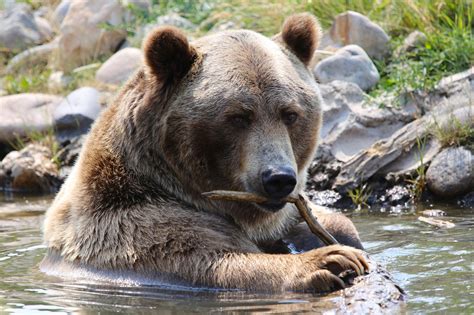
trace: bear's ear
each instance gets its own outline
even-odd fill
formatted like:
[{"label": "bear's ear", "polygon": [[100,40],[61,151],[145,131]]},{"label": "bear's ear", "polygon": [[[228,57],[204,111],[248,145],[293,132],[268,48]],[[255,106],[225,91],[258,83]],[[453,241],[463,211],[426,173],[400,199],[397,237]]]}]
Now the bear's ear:
[{"label": "bear's ear", "polygon": [[143,44],[145,63],[151,74],[155,76],[162,86],[173,84],[177,82],[185,76],[195,61],[197,54],[195,50],[189,43],[185,35],[178,28],[167,26],[159,27],[154,30],[148,35]]},{"label": "bear's ear", "polygon": [[276,40],[282,43],[292,52],[307,66],[309,66],[321,37],[321,29],[318,21],[313,15],[306,13],[302,13],[300,14],[292,15],[286,19],[282,27],[281,33],[275,36],[275,40]]}]

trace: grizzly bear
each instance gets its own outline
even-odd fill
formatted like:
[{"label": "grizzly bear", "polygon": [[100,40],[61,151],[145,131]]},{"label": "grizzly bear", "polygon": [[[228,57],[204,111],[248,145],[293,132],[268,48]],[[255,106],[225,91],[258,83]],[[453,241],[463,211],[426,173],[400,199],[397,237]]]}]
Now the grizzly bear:
[{"label": "grizzly bear", "polygon": [[[368,269],[361,247],[357,232],[349,220],[341,215],[320,216],[322,223],[344,244],[316,248],[319,242],[307,229],[294,206],[282,201],[287,195],[301,193],[305,186],[306,172],[316,150],[321,122],[321,96],[309,67],[320,36],[318,21],[308,13],[288,17],[280,32],[272,38],[247,30],[227,31],[209,35],[189,43],[181,31],[172,27],[159,27],[144,40],[144,66],[126,83],[112,105],[106,109],[92,127],[75,167],[46,214],[44,236],[48,251],[41,267],[43,271],[60,274],[75,270],[138,276],[142,279],[157,279],[208,287],[271,291],[298,290],[320,292],[343,288],[345,284],[338,275],[347,270],[361,274]],[[269,201],[262,204],[207,200],[201,193],[218,189],[251,192],[267,197]],[[290,242],[302,253],[293,254],[286,245]]]}]

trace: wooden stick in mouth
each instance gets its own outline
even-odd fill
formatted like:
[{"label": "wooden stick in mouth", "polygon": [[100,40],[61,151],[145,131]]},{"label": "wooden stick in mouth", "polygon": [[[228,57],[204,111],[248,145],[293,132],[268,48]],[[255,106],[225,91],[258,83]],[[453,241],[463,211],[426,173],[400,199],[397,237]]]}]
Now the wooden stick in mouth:
[{"label": "wooden stick in mouth", "polygon": [[[312,233],[319,237],[326,245],[338,244],[337,240],[319,224],[318,220],[312,213],[304,197],[300,193],[297,198],[290,196],[281,200],[295,204],[302,218],[304,219]],[[235,191],[215,190],[216,191],[204,192],[202,195],[212,200],[220,200],[233,201],[248,202],[263,203],[268,202],[268,199],[262,196],[251,193]]]}]

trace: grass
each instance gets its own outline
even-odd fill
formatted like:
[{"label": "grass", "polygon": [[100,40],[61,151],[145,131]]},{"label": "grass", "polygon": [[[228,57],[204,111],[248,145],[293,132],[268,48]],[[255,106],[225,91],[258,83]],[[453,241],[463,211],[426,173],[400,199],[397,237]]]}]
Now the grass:
[{"label": "grass", "polygon": [[429,90],[444,76],[463,71],[474,65],[474,49],[473,30],[474,2],[459,0],[442,1],[438,0],[403,0],[393,1],[389,0],[373,1],[362,0],[348,1],[336,0],[264,1],[232,0],[224,4],[220,3],[216,6],[216,10],[229,13],[229,18],[239,21],[245,27],[270,35],[277,33],[285,17],[294,12],[309,11],[316,15],[325,29],[330,27],[335,16],[348,10],[357,11],[367,16],[373,21],[377,23],[391,36],[392,50],[402,44],[404,38],[412,31],[419,30],[427,34],[427,40],[424,46],[420,47],[414,51],[398,57],[394,56],[377,62],[376,65],[381,75],[381,80],[372,92],[372,96],[376,96],[384,92],[392,92],[398,95],[415,90]]},{"label": "grass", "polygon": [[467,146],[473,150],[474,150],[474,129],[471,125],[471,121],[461,122],[455,115],[451,115],[447,124],[443,125],[440,124],[435,120],[432,125],[431,129],[431,135],[435,137],[440,143],[443,147],[458,146]]},{"label": "grass", "polygon": [[35,68],[22,73],[6,75],[3,80],[3,87],[8,94],[28,93],[35,92],[43,92],[47,90],[47,85],[49,76],[51,72],[49,69],[39,70]]},{"label": "grass", "polygon": [[427,168],[424,162],[424,155],[426,140],[425,136],[424,138],[416,138],[417,144],[417,156],[415,156],[415,159],[419,160],[420,164],[416,169],[414,178],[406,180],[410,185],[410,189],[411,195],[413,200],[418,201],[421,197],[426,188],[426,172]]},{"label": "grass", "polygon": [[[285,18],[293,13],[309,11],[318,17],[324,29],[330,27],[335,16],[348,10],[352,10],[362,13],[381,26],[392,38],[391,42],[393,50],[402,43],[407,34],[414,30],[423,31],[427,36],[427,43],[413,52],[375,62],[382,79],[370,94],[375,96],[388,91],[397,94],[407,93],[413,90],[430,90],[441,77],[465,70],[474,64],[474,51],[473,28],[474,2],[462,0],[399,0],[395,1],[387,0],[372,1],[364,0],[346,1],[342,0],[222,0],[153,0],[149,11],[130,4],[127,8],[134,18],[118,27],[127,31],[134,46],[141,46],[140,38],[133,38],[144,25],[156,22],[157,17],[174,11],[199,26],[197,31],[189,35],[196,37],[203,35],[217,24],[231,20],[241,27],[255,30],[269,36],[278,33]],[[39,73],[19,72],[15,78],[7,77],[9,93],[21,92],[29,89],[36,90],[44,90],[44,76]],[[43,2],[36,0],[23,0],[34,7]],[[58,0],[47,0],[45,5],[56,5]]]},{"label": "grass", "polygon": [[357,206],[358,210],[359,209],[363,206],[368,206],[367,202],[372,192],[372,189],[366,184],[348,191],[348,195],[351,199],[352,203]]}]

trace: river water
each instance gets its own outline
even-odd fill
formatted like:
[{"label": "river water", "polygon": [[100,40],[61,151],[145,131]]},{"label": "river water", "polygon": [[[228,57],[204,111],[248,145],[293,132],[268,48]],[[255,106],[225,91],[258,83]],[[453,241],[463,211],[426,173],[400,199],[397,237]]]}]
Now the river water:
[{"label": "river water", "polygon": [[[25,198],[7,199],[0,196],[0,313],[23,314],[79,313],[84,314],[117,312],[135,314],[159,313],[164,314],[199,313],[278,312],[315,312],[332,309],[329,300],[310,294],[268,294],[233,291],[202,290],[169,286],[136,286],[129,284],[92,283],[85,281],[70,281],[46,275],[37,270],[45,251],[42,241],[41,226],[45,211],[51,202],[51,198]],[[410,314],[442,313],[453,314],[474,314],[474,210],[436,204],[435,208],[444,210],[448,215],[442,219],[452,221],[457,226],[450,229],[439,229],[418,221],[419,209],[376,211],[364,210],[348,213],[357,227],[366,249],[374,259],[386,266],[398,283],[408,294],[407,309]]]}]

